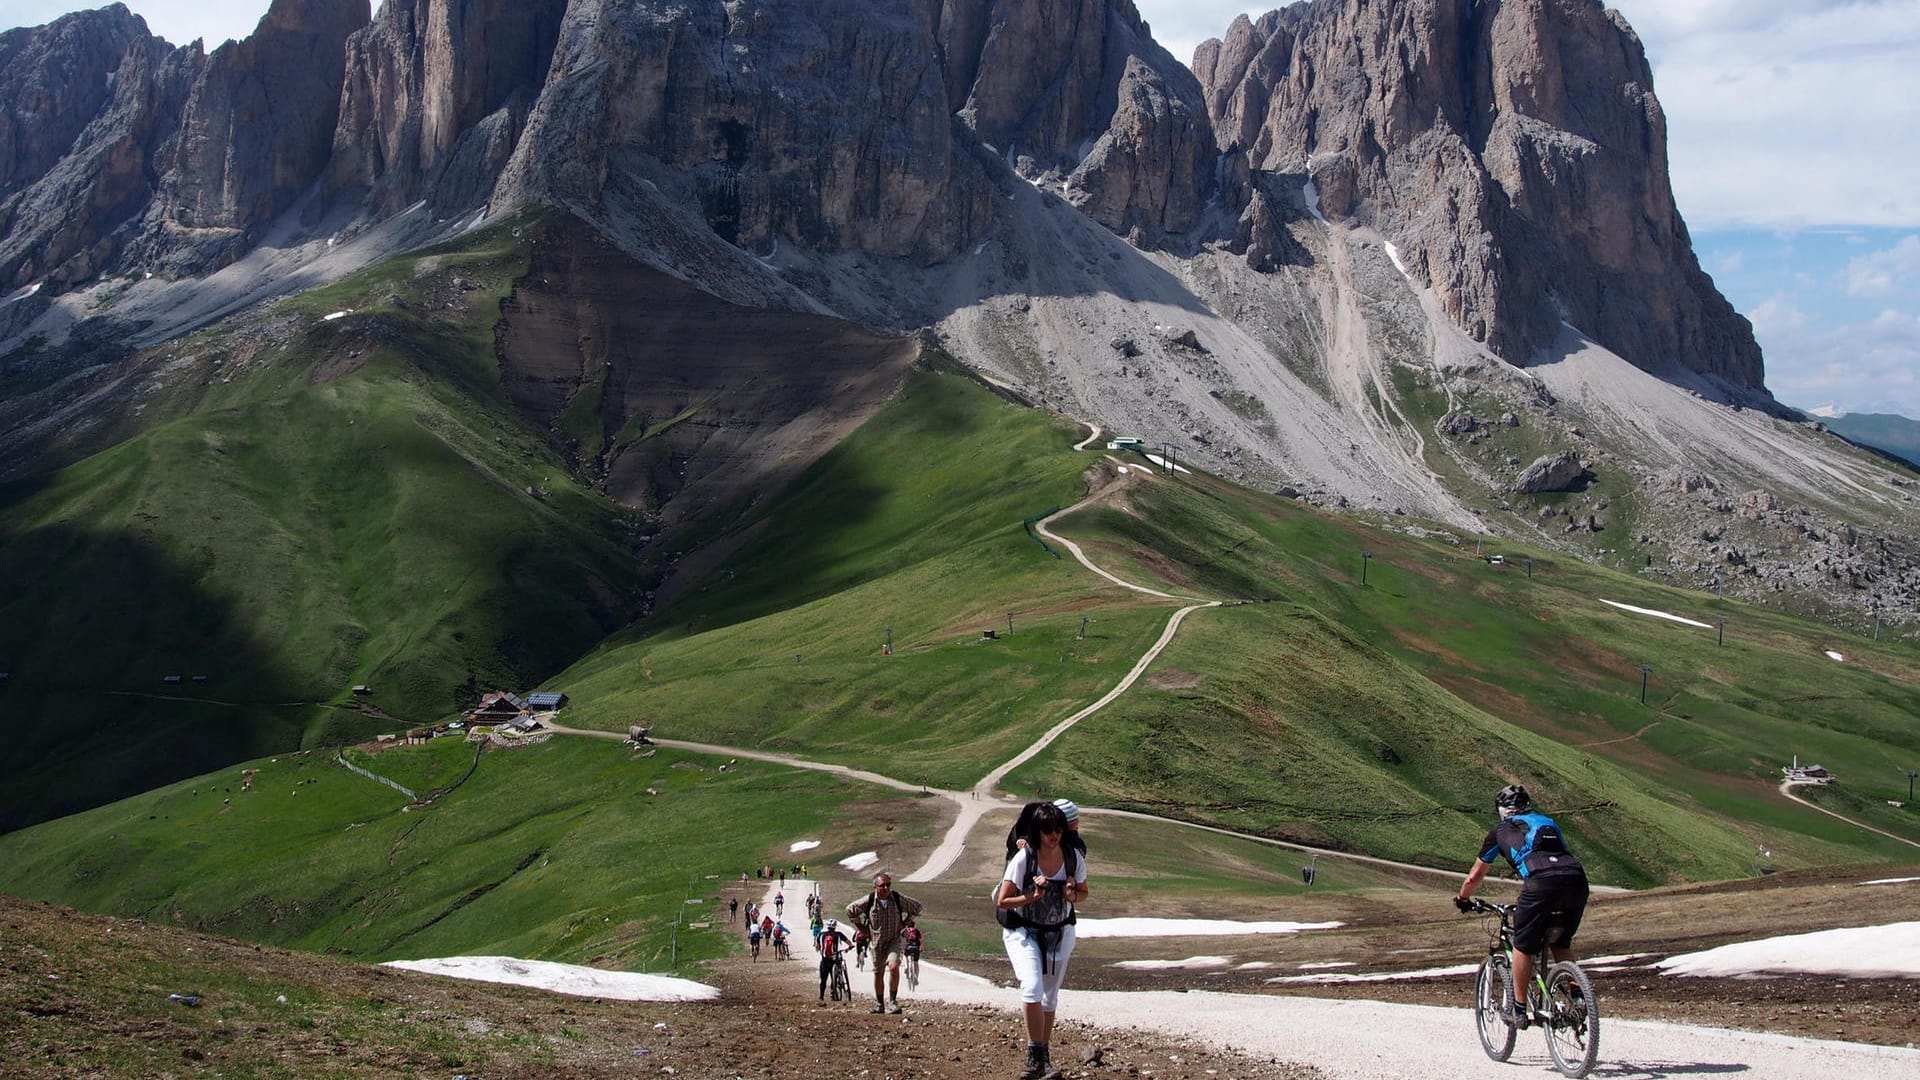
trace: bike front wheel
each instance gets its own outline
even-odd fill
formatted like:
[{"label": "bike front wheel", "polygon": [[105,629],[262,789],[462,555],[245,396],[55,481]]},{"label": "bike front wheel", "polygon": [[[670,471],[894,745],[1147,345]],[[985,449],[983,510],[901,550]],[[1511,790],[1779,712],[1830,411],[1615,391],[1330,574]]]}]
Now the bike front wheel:
[{"label": "bike front wheel", "polygon": [[1482,963],[1476,977],[1474,1009],[1480,1041],[1487,1056],[1498,1063],[1506,1061],[1515,1047],[1516,1030],[1505,1018],[1503,1006],[1512,986],[1510,962],[1505,956],[1491,954]]},{"label": "bike front wheel", "polygon": [[905,977],[909,991],[917,991],[919,971],[919,957],[911,957],[906,962],[906,970]]},{"label": "bike front wheel", "polygon": [[849,1002],[853,1000],[849,979],[844,962],[834,964],[832,980],[832,992],[835,1000]]},{"label": "bike front wheel", "polygon": [[1547,978],[1546,1017],[1545,1021],[1549,1052],[1557,1069],[1568,1078],[1586,1077],[1597,1061],[1600,1015],[1597,999],[1588,976],[1571,961],[1551,964]]}]

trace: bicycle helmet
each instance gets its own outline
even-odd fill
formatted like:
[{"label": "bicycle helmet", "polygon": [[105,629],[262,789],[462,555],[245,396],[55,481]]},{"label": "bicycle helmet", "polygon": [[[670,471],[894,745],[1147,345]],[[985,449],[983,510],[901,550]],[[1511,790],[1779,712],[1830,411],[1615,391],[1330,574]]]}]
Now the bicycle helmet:
[{"label": "bicycle helmet", "polygon": [[1522,812],[1530,808],[1531,799],[1527,790],[1523,785],[1515,784],[1503,788],[1496,797],[1496,809],[1505,811]]},{"label": "bicycle helmet", "polygon": [[838,924],[836,919],[828,919],[825,925],[825,929],[829,931],[833,931],[837,929]]}]

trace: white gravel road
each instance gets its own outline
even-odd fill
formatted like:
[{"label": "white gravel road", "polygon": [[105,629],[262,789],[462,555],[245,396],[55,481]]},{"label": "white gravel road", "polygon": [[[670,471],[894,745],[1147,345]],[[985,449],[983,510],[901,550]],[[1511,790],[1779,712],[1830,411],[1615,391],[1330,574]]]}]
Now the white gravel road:
[{"label": "white gravel road", "polygon": [[[1235,1049],[1258,1057],[1313,1064],[1335,1080],[1497,1080],[1556,1075],[1538,1031],[1522,1032],[1509,1063],[1490,1062],[1479,1047],[1471,1010],[1356,1000],[1178,991],[1128,992],[1062,989],[1059,1017],[1101,1026],[1155,1031]],[[1679,1025],[1603,1019],[1597,1076],[1613,1080],[1666,1080],[1700,1076],[1745,1075],[1761,1080],[1905,1080],[1920,1076],[1920,1051]],[[1018,992],[954,970],[925,965],[918,997],[1018,1009]]]}]

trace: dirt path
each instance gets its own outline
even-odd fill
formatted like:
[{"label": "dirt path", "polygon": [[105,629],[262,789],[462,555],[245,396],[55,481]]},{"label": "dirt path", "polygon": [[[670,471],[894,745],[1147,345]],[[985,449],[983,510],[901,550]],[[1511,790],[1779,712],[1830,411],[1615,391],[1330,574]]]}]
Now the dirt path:
[{"label": "dirt path", "polygon": [[1780,793],[1785,797],[1802,805],[1861,829],[1916,847],[1920,847],[1920,843],[1865,824],[1814,804],[1793,794],[1790,788],[1797,785],[1792,781],[1783,781],[1779,788]]}]

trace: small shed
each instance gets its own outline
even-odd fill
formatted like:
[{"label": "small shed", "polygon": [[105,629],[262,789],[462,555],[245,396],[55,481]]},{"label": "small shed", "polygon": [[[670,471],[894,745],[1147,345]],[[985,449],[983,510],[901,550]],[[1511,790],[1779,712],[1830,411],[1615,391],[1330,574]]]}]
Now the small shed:
[{"label": "small shed", "polygon": [[509,726],[521,732],[530,732],[539,729],[539,723],[532,715],[521,715],[509,722]]},{"label": "small shed", "polygon": [[164,685],[180,685],[182,682],[182,675],[172,674],[163,676],[162,681]]},{"label": "small shed", "polygon": [[1121,451],[1136,451],[1143,452],[1147,449],[1145,440],[1137,437],[1118,437],[1108,442],[1107,449]]},{"label": "small shed", "polygon": [[565,706],[568,700],[567,696],[563,692],[551,691],[540,691],[529,694],[526,699],[527,706],[534,711],[544,711],[557,710]]}]

